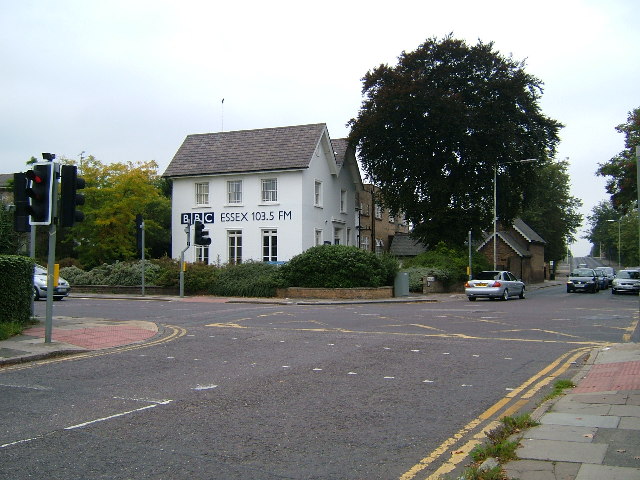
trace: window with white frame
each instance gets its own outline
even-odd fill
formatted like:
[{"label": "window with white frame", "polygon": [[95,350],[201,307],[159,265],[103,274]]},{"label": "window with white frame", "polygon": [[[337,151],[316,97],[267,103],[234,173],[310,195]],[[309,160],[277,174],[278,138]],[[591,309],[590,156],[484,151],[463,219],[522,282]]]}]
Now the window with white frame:
[{"label": "window with white frame", "polygon": [[321,207],[322,205],[322,183],[323,182],[315,180],[314,191],[314,206]]},{"label": "window with white frame", "polygon": [[228,255],[228,262],[231,264],[238,264],[242,263],[242,230],[228,230],[227,233]]},{"label": "window with white frame", "polygon": [[272,178],[270,179],[262,179],[261,184],[261,192],[262,192],[261,196],[262,202],[277,202],[277,179]]},{"label": "window with white frame", "polygon": [[380,219],[382,219],[382,212],[383,210],[381,205],[377,204],[375,204],[375,218]]},{"label": "window with white frame", "polygon": [[227,182],[227,200],[228,204],[238,204],[242,203],[242,180],[231,180]]},{"label": "window with white frame", "polygon": [[196,182],[195,185],[195,200],[196,206],[209,205],[209,182]]},{"label": "window with white frame", "polygon": [[375,252],[376,254],[380,254],[384,253],[384,243],[382,239],[376,239],[375,242]]},{"label": "window with white frame", "polygon": [[361,236],[360,239],[360,248],[367,251],[370,249],[369,242],[369,237],[367,236]]},{"label": "window with white frame", "polygon": [[347,209],[347,194],[346,190],[341,190],[340,193],[340,212],[342,213],[346,213]]},{"label": "window with white frame", "polygon": [[391,213],[389,213],[389,217],[388,219],[389,223],[395,223],[395,216]]},{"label": "window with white frame", "polygon": [[315,244],[316,246],[324,244],[323,243],[323,233],[322,229],[316,229],[315,232]]},{"label": "window with white frame", "polygon": [[262,230],[262,242],[263,262],[273,262],[277,261],[277,230],[274,229]]},{"label": "window with white frame", "polygon": [[196,256],[195,261],[197,262],[201,262],[207,264],[209,264],[209,246],[195,245],[195,254]]}]

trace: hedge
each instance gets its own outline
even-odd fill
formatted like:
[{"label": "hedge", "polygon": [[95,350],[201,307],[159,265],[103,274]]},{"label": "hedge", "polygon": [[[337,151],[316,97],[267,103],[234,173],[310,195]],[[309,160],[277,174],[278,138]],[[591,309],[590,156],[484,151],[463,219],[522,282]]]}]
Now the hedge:
[{"label": "hedge", "polygon": [[31,305],[33,293],[34,260],[28,257],[13,255],[0,255],[0,272],[2,272],[0,279],[0,289],[3,293],[0,297],[0,322],[16,322],[23,325],[27,324],[30,320],[31,316]]}]

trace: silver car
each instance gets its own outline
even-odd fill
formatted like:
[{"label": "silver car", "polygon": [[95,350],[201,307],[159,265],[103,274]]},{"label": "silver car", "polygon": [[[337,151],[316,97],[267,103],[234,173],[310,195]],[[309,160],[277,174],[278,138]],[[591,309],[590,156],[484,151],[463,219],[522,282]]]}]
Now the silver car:
[{"label": "silver car", "polygon": [[[34,285],[34,300],[38,300],[41,298],[46,298],[47,294],[47,270],[36,264],[34,271],[33,283]],[[71,288],[68,281],[59,276],[58,284],[54,289],[53,296],[54,300],[61,300],[65,297],[68,296]]]},{"label": "silver car", "polygon": [[511,272],[505,271],[482,271],[476,275],[474,279],[465,283],[465,293],[468,297],[469,301],[474,301],[478,298],[491,298],[489,299],[499,298],[506,301],[512,296],[517,296],[523,300],[525,297],[525,284],[514,276]]},{"label": "silver car", "polygon": [[612,294],[616,294],[624,292],[628,292],[640,294],[640,271],[638,270],[625,269],[618,271],[617,275],[612,284]]}]

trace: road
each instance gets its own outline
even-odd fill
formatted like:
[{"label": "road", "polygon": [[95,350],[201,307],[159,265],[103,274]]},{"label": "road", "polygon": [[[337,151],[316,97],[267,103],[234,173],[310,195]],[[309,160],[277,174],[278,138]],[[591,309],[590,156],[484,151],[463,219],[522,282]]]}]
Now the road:
[{"label": "road", "polygon": [[526,408],[555,375],[571,375],[577,363],[594,347],[629,339],[638,323],[638,297],[597,294],[566,294],[562,286],[530,292],[526,300],[468,302],[463,296],[444,296],[438,303],[301,306],[215,303],[204,299],[166,302],[71,298],[55,304],[56,316],[88,316],[115,320],[152,320],[161,326],[162,335],[155,343],[100,352],[78,359],[67,357],[0,369],[0,390],[3,402],[0,436],[0,479],[46,478],[51,479],[397,479],[426,478],[502,415]]}]

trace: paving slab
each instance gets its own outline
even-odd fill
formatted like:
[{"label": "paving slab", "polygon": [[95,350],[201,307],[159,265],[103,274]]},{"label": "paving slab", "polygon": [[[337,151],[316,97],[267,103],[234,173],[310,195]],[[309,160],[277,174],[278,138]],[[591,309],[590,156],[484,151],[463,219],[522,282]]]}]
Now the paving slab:
[{"label": "paving slab", "polygon": [[609,428],[615,428],[619,425],[620,418],[616,416],[580,415],[582,414],[568,413],[556,413],[552,412],[546,414],[541,417],[540,424],[556,425],[587,426]]},{"label": "paving slab", "polygon": [[615,405],[611,407],[610,415],[618,416],[623,417],[633,417],[640,418],[640,406],[632,405]]},{"label": "paving slab", "polygon": [[639,431],[638,435],[640,436],[640,418],[634,417],[622,417],[619,424],[618,428],[622,429],[637,430]]},{"label": "paving slab", "polygon": [[591,464],[583,464],[580,469],[576,478],[576,480],[636,480],[640,479],[640,468],[617,467]]},{"label": "paving slab", "polygon": [[558,404],[565,403],[573,403],[596,404],[619,405],[627,404],[632,395],[626,392],[620,392],[622,393],[602,394],[569,394],[558,402]]},{"label": "paving slab", "polygon": [[509,478],[524,480],[574,480],[580,468],[580,464],[576,463],[562,462],[549,462],[534,460],[520,460],[507,463],[504,467],[505,472]]},{"label": "paving slab", "polygon": [[523,438],[528,439],[537,439],[552,440],[567,441],[587,443],[591,443],[599,428],[593,427],[563,426],[564,425],[541,425],[525,431]]},{"label": "paving slab", "polygon": [[522,447],[516,451],[519,458],[524,459],[570,462],[585,463],[583,462],[601,463],[606,455],[608,445],[604,444],[585,443],[551,440],[523,439],[521,443]]},{"label": "paving slab", "polygon": [[610,414],[611,405],[603,404],[579,403],[577,402],[565,402],[559,405],[559,403],[553,406],[551,411],[557,413],[577,413],[587,415],[605,416]]}]

